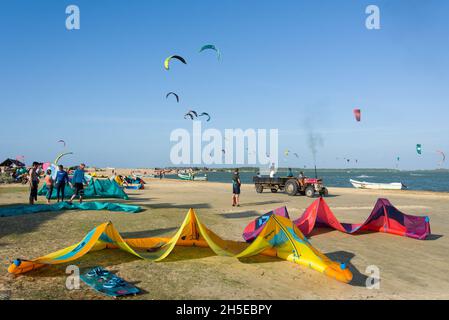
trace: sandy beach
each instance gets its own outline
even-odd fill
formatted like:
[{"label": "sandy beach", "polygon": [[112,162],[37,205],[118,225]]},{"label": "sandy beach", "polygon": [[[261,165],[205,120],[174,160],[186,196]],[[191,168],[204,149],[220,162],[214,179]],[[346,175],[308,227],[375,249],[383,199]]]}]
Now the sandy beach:
[{"label": "sandy beach", "polygon": [[[368,216],[378,197],[385,197],[405,213],[430,216],[433,237],[424,241],[380,233],[353,235],[322,229],[310,237],[312,244],[333,259],[347,262],[354,275],[353,281],[349,284],[340,283],[317,272],[292,263],[273,258],[259,256],[242,260],[216,256],[209,249],[191,248],[178,248],[166,261],[155,263],[146,262],[119,250],[106,250],[90,253],[75,263],[83,268],[98,265],[106,267],[145,291],[134,299],[429,299],[449,299],[449,261],[446,256],[449,251],[449,217],[447,213],[449,193],[372,191],[338,188],[330,188],[330,195],[326,200],[338,218],[346,222],[361,222]],[[82,285],[80,290],[69,291],[65,287],[65,265],[51,266],[17,277],[7,274],[8,263],[15,258],[34,258],[78,242],[91,228],[110,220],[125,237],[170,236],[176,231],[189,208],[194,208],[202,221],[212,230],[225,239],[240,240],[243,228],[256,217],[274,208],[286,205],[292,218],[297,218],[313,200],[302,196],[290,197],[284,194],[256,193],[252,185],[242,185],[242,207],[234,208],[230,205],[230,185],[219,183],[148,179],[146,190],[129,191],[130,198],[127,203],[143,206],[144,212],[136,214],[100,211],[70,211],[55,213],[42,213],[16,217],[0,218],[0,257],[1,261],[0,290],[8,290],[12,299],[101,299],[105,297]],[[0,186],[0,206],[25,203],[27,198],[27,187]],[[365,287],[366,267],[374,264],[380,269],[381,281],[380,289],[369,290]]]}]

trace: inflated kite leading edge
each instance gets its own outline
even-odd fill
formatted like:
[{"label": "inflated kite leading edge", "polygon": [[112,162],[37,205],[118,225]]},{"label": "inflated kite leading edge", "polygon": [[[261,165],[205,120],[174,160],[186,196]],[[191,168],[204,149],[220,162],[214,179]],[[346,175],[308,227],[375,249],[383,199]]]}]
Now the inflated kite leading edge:
[{"label": "inflated kite leading edge", "polygon": [[269,218],[259,236],[250,244],[243,242],[224,240],[210,230],[199,221],[193,209],[190,209],[177,233],[171,238],[153,238],[123,239],[111,222],[104,223],[90,231],[80,242],[69,247],[33,260],[16,259],[8,268],[8,272],[15,274],[21,274],[48,265],[66,263],[77,259],[91,251],[109,248],[118,248],[128,252],[140,258],[151,261],[161,261],[171,253],[175,246],[192,246],[209,248],[218,255],[239,258],[253,256],[259,254],[281,258],[311,268],[337,280],[347,283],[352,280],[352,274],[346,265],[333,261],[313,247],[297,227],[288,219],[274,215]]}]

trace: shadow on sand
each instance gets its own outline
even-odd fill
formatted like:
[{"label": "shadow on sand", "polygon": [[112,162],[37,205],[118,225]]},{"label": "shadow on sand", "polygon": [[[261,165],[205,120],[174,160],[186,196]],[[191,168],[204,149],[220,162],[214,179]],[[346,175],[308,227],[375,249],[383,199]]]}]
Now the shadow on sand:
[{"label": "shadow on sand", "polygon": [[240,207],[251,206],[265,205],[274,204],[282,204],[285,202],[281,201],[276,201],[272,200],[270,201],[262,201],[258,202],[242,203],[241,202]]},{"label": "shadow on sand", "polygon": [[150,230],[146,230],[133,232],[125,232],[121,233],[121,236],[126,239],[141,238],[148,238],[157,237],[164,234],[168,234],[170,237],[173,233],[173,231],[180,229],[176,227],[170,227],[168,228],[163,228]]},{"label": "shadow on sand", "polygon": [[192,208],[196,209],[211,208],[211,205],[208,203],[195,203],[183,204],[163,203],[153,203],[155,204],[150,204],[142,205],[142,207],[153,209],[184,209],[188,210],[188,209]]},{"label": "shadow on sand", "polygon": [[48,221],[53,219],[57,216],[65,212],[66,211],[59,211],[57,212],[43,212],[23,215],[6,217],[0,217],[0,239],[7,236],[12,235],[20,235],[29,233],[35,231],[39,229],[40,225],[44,224]]},{"label": "shadow on sand", "polygon": [[346,265],[352,273],[353,274],[353,278],[349,284],[353,286],[361,287],[365,287],[366,285],[366,281],[368,277],[357,270],[351,262],[351,261],[355,256],[354,254],[346,251],[337,251],[335,252],[327,253],[326,256],[331,259],[338,262],[345,263]]},{"label": "shadow on sand", "polygon": [[259,217],[260,215],[258,212],[254,211],[246,211],[242,212],[235,212],[222,214],[218,215],[227,219],[231,219],[246,218],[255,217]]}]

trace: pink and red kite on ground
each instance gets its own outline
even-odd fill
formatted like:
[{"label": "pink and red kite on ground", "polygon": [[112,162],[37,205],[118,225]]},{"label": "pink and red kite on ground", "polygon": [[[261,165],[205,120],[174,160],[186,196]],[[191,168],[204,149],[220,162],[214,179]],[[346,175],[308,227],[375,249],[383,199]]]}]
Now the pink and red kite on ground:
[{"label": "pink and red kite on ground", "polygon": [[[404,214],[396,208],[386,199],[378,199],[371,213],[365,222],[357,224],[343,223],[339,222],[323,198],[319,198],[308,207],[300,218],[294,220],[294,224],[299,228],[304,235],[310,235],[315,228],[324,227],[329,227],[346,233],[351,234],[361,231],[372,231],[389,233],[421,240],[425,239],[431,234],[429,218],[426,216],[416,216]],[[285,217],[289,217],[286,206],[274,210],[263,215],[248,225],[245,229],[242,237],[249,242],[255,239],[262,229],[269,216],[273,214],[279,215]]]}]

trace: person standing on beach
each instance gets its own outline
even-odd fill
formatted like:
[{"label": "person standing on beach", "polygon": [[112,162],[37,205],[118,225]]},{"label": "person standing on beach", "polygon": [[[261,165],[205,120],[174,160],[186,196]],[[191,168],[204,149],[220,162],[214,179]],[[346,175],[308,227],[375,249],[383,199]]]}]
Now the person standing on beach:
[{"label": "person standing on beach", "polygon": [[70,205],[77,195],[78,197],[79,195],[79,201],[81,204],[83,200],[84,190],[84,185],[86,182],[84,168],[85,170],[85,165],[83,162],[75,171],[73,175],[72,182],[72,188],[75,188],[74,193],[69,201]]},{"label": "person standing on beach", "polygon": [[28,172],[29,178],[30,190],[29,203],[30,205],[34,205],[35,201],[37,201],[38,188],[39,182],[39,178],[38,173],[39,163],[37,162],[33,162],[32,166]]},{"label": "person standing on beach", "polygon": [[64,171],[63,165],[59,165],[58,168],[59,169],[56,175],[55,184],[56,189],[57,193],[57,202],[64,201],[65,191],[65,187],[69,182],[69,180],[68,175],[66,171]]},{"label": "person standing on beach", "polygon": [[47,204],[50,204],[50,202],[54,187],[54,181],[52,177],[52,172],[49,168],[46,172],[45,181],[47,189],[46,200],[47,198]]},{"label": "person standing on beach", "polygon": [[305,176],[303,171],[301,171],[298,176],[299,184],[300,182],[301,187],[304,187],[305,183]]},{"label": "person standing on beach", "polygon": [[239,170],[240,169],[236,168],[233,174],[232,181],[233,185],[233,189],[232,206],[236,206],[239,207],[240,205],[240,201],[239,197],[240,195],[240,190],[241,182],[239,174]]}]

